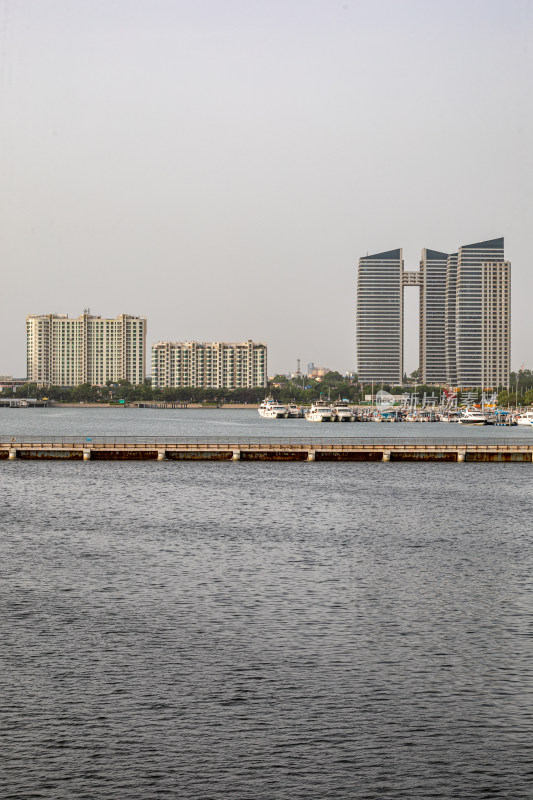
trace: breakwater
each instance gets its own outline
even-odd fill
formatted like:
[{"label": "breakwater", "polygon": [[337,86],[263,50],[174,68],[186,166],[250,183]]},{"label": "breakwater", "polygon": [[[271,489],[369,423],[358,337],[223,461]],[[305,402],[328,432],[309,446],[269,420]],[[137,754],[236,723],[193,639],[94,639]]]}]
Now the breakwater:
[{"label": "breakwater", "polygon": [[14,460],[23,459],[132,460],[158,460],[304,461],[414,461],[533,462],[533,437],[494,438],[378,437],[230,437],[210,436],[200,437],[156,436],[145,437],[129,436],[48,436],[0,436],[0,459]]}]

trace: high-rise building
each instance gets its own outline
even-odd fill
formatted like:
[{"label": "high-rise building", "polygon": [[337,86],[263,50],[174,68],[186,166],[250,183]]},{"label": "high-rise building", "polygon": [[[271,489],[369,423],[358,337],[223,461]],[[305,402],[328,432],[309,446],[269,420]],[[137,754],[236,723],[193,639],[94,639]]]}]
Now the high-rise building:
[{"label": "high-rise building", "polygon": [[441,384],[446,382],[446,358],[445,335],[447,254],[437,251],[425,248],[422,252],[420,264],[420,306],[419,351],[420,357],[419,368],[420,382],[426,384]]},{"label": "high-rise building", "polygon": [[419,272],[404,271],[401,249],[360,258],[357,289],[357,348],[359,380],[365,382],[372,380],[393,383],[401,382],[403,374],[403,287],[420,286],[420,382],[434,384],[448,383],[455,386],[496,388],[509,385],[510,367],[510,264],[504,260],[504,239],[500,238],[460,247],[457,253],[448,254],[435,250],[423,249]]},{"label": "high-rise building", "polygon": [[510,308],[511,274],[510,263],[506,261],[484,262],[482,266],[483,275],[482,284],[482,386],[494,388],[505,386],[509,389],[510,377],[510,356],[511,334]]},{"label": "high-rise building", "polygon": [[87,309],[80,317],[71,319],[66,315],[51,314],[43,315],[27,315],[26,320],[27,344],[27,376],[30,381],[47,386],[53,385],[71,387],[87,383],[94,385],[105,385],[107,381],[115,382],[123,378],[134,384],[142,384],[145,380],[146,318],[123,314],[115,319],[105,319],[91,315]]},{"label": "high-rise building", "polygon": [[447,259],[446,276],[445,326],[445,353],[446,383],[452,386],[457,386],[456,347],[456,303],[457,281],[457,270],[458,254],[454,253],[449,255]]},{"label": "high-rise building", "polygon": [[357,289],[356,341],[357,351],[358,377],[361,382],[377,380],[400,385],[403,379],[403,261],[401,248],[363,257],[359,261]]},{"label": "high-rise building", "polygon": [[[463,387],[472,387],[508,385],[510,366],[510,322],[507,331],[507,338],[505,342],[498,333],[497,338],[504,351],[490,357],[487,362],[488,332],[486,337],[485,332],[490,330],[491,352],[495,341],[494,332],[500,329],[495,314],[502,312],[508,317],[510,313],[510,289],[502,299],[501,293],[503,288],[499,280],[494,280],[496,268],[485,270],[485,264],[504,264],[504,238],[499,238],[460,247],[457,258],[455,328],[456,378],[457,385]],[[489,364],[493,365],[501,361],[502,369],[494,370]],[[507,269],[501,272],[502,280],[505,273],[510,275]],[[503,377],[502,383],[498,383],[497,379]],[[496,296],[500,290],[500,297]],[[487,360],[486,370],[484,365]]]},{"label": "high-rise building", "polygon": [[160,342],[152,345],[152,388],[170,388],[185,387],[241,389],[267,386],[267,346],[263,343],[255,343],[249,340],[241,343],[216,342],[212,343],[186,342]]}]

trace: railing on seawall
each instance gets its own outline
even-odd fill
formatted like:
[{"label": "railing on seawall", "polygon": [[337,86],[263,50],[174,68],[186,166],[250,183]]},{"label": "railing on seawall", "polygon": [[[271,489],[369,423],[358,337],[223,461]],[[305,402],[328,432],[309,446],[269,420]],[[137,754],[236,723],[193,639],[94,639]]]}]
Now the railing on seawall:
[{"label": "railing on seawall", "polygon": [[133,436],[65,435],[61,436],[49,435],[38,436],[25,434],[0,435],[0,445],[85,445],[152,445],[159,447],[178,445],[202,445],[243,446],[252,445],[313,447],[340,446],[366,446],[393,448],[400,446],[459,447],[493,446],[512,447],[533,447],[533,437],[503,437],[499,436],[487,437],[378,437],[374,436],[350,437],[274,436],[258,436],[254,437],[237,435],[233,436]]}]

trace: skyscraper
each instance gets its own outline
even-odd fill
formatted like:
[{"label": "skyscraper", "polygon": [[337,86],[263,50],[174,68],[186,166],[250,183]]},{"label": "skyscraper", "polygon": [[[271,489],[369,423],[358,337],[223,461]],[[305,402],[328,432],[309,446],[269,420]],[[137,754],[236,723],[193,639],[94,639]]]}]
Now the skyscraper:
[{"label": "skyscraper", "polygon": [[458,253],[453,253],[448,256],[446,270],[446,288],[445,311],[445,356],[446,382],[452,386],[457,386],[456,347],[456,302],[457,280],[457,271]]},{"label": "skyscraper", "polygon": [[[510,366],[510,319],[507,326],[506,339],[502,339],[502,333],[497,316],[502,313],[508,318],[510,314],[510,265],[504,261],[504,239],[500,238],[459,247],[457,262],[455,328],[456,374],[457,386],[472,387],[508,385]],[[504,276],[508,277],[509,285],[506,290],[503,284]],[[495,341],[499,344],[498,352],[494,351]],[[489,263],[494,265],[490,270],[484,269]],[[487,355],[489,339],[491,355]]]},{"label": "skyscraper", "polygon": [[146,318],[123,314],[115,319],[103,319],[98,316],[91,316],[87,309],[79,318],[69,319],[68,315],[49,314],[45,315],[28,315],[26,319],[27,341],[27,374],[28,380],[47,386],[53,385],[70,387],[88,383],[92,385],[104,385],[109,380],[113,382],[124,379],[134,384],[143,384],[145,377]]},{"label": "skyscraper", "polygon": [[510,263],[506,261],[483,263],[482,326],[482,386],[494,388],[502,386],[509,388],[510,378],[510,347],[511,343],[510,326],[510,306],[511,274]]},{"label": "skyscraper", "polygon": [[420,264],[420,322],[419,333],[420,341],[419,345],[420,361],[420,382],[426,384],[440,384],[446,382],[446,359],[445,336],[447,254],[426,248],[422,252],[422,256]]},{"label": "skyscraper", "polygon": [[499,238],[460,247],[457,253],[448,254],[427,248],[423,250],[419,272],[405,272],[400,249],[361,258],[358,271],[356,341],[359,379],[364,382],[377,381],[400,384],[403,374],[403,286],[420,286],[420,382],[437,384],[448,383],[455,386],[496,388],[509,385],[510,362],[510,264],[504,260],[504,239]]},{"label": "skyscraper", "polygon": [[394,384],[401,384],[403,377],[403,261],[401,248],[364,257],[359,260],[357,291],[356,343],[359,380],[365,382],[376,380]]}]

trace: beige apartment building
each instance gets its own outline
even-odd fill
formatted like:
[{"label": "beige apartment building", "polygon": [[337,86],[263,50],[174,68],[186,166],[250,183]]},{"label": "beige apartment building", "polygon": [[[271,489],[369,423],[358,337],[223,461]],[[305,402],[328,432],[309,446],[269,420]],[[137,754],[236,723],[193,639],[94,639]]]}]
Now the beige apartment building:
[{"label": "beige apartment building", "polygon": [[502,386],[509,386],[511,347],[511,266],[509,261],[496,261],[482,264],[482,386],[494,388]]},{"label": "beige apartment building", "polygon": [[27,344],[27,379],[45,387],[51,385],[71,387],[87,383],[97,386],[124,379],[134,384],[141,384],[145,381],[146,341],[146,318],[123,314],[114,319],[105,319],[90,314],[88,309],[80,317],[71,319],[66,315],[53,314],[41,315],[27,315],[26,320]]},{"label": "beige apartment building", "polygon": [[152,345],[152,388],[170,388],[185,387],[241,389],[267,386],[267,346],[263,343],[255,343],[249,340],[241,343],[216,342],[210,343],[188,342],[160,342]]}]

